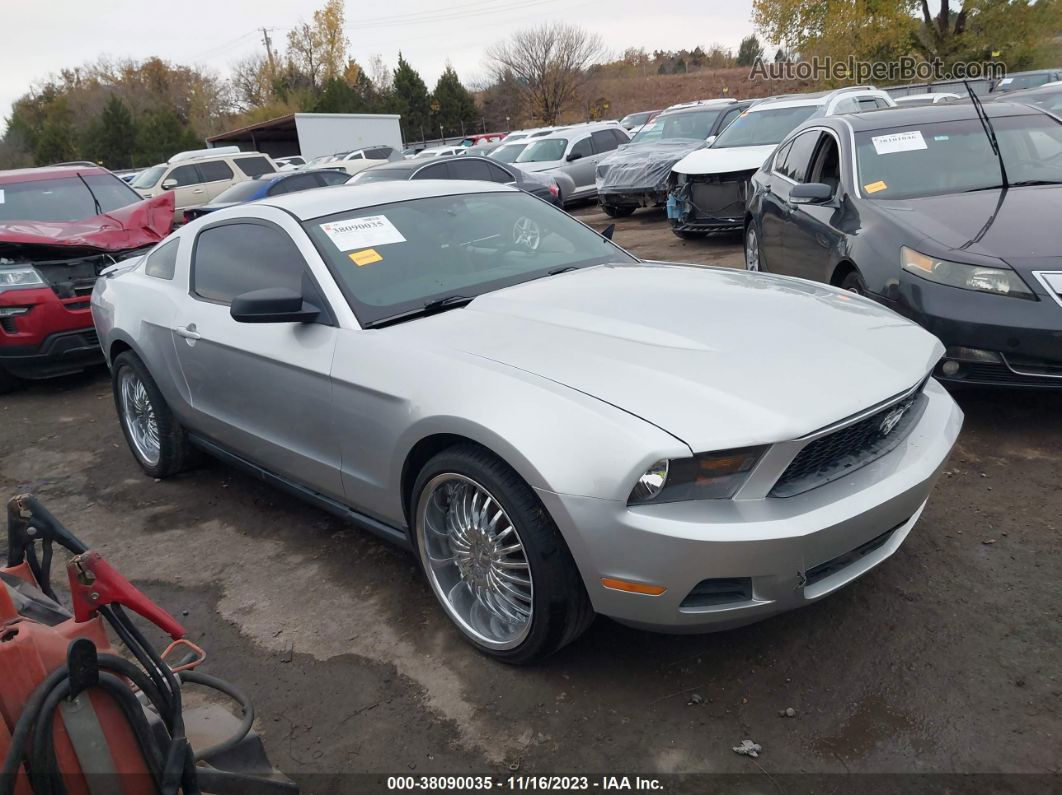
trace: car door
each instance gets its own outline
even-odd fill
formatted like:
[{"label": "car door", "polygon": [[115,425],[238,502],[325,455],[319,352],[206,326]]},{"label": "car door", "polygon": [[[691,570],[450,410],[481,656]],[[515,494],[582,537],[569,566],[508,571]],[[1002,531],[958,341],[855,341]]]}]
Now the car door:
[{"label": "car door", "polygon": [[173,190],[175,201],[175,220],[179,223],[184,222],[184,210],[200,206],[208,201],[206,190],[202,183],[202,178],[196,164],[187,164],[175,167],[162,181],[163,190]]},{"label": "car door", "polygon": [[842,165],[837,138],[830,131],[822,130],[807,166],[802,169],[794,163],[798,183],[824,183],[833,188],[833,196],[830,201],[790,204],[790,212],[783,230],[782,244],[789,261],[789,273],[807,279],[828,282],[832,273],[834,263],[833,250],[845,235],[836,227],[839,214],[838,198],[842,189],[841,171]]},{"label": "car door", "polygon": [[[330,375],[337,333],[305,259],[286,229],[262,218],[246,217],[211,224],[197,234],[191,253],[189,292],[174,316],[172,332],[178,360],[188,391],[193,429],[213,443],[265,469],[339,500],[343,496],[338,444],[333,426]],[[314,323],[237,323],[230,315],[230,303],[236,295],[275,286],[299,290],[323,310],[321,320]]]},{"label": "car door", "polygon": [[566,157],[578,156],[573,160],[566,160],[559,168],[570,176],[575,184],[575,194],[582,194],[596,190],[595,180],[596,164],[591,136],[587,133],[585,136],[574,141]]},{"label": "car door", "polygon": [[205,161],[197,165],[201,177],[206,198],[205,203],[213,199],[234,183],[235,174],[228,164],[222,160]]},{"label": "car door", "polygon": [[769,188],[763,197],[762,246],[765,261],[771,271],[794,275],[792,257],[786,246],[785,238],[793,208],[789,196],[792,186],[803,180],[822,131],[816,129],[800,133],[775,156],[770,177]]}]

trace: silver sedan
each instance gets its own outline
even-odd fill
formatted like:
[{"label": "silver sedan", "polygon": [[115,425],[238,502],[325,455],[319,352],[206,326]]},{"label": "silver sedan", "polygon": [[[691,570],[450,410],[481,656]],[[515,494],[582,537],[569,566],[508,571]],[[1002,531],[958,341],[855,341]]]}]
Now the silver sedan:
[{"label": "silver sedan", "polygon": [[514,664],[536,660],[575,639],[599,613],[633,625],[664,631],[707,631],[746,623],[823,598],[888,558],[910,534],[961,427],[961,411],[928,374],[943,351],[935,337],[867,299],[819,284],[764,274],[640,261],[587,227],[534,197],[496,184],[424,180],[305,191],[219,211],[183,227],[141,260],[115,267],[98,281],[91,301],[95,322],[112,372],[118,416],[134,457],[147,474],[161,479],[184,469],[194,446],[221,457],[414,551],[444,612],[467,640],[486,653]]}]

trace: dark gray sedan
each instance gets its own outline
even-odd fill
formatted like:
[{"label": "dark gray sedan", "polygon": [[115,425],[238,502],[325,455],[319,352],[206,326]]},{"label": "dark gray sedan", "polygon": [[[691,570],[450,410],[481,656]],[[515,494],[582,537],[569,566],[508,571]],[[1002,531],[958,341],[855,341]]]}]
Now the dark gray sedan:
[{"label": "dark gray sedan", "polygon": [[366,170],[351,178],[350,184],[419,179],[443,179],[474,180],[504,184],[518,188],[559,207],[563,207],[563,196],[571,191],[563,191],[555,175],[544,175],[530,174],[514,166],[497,162],[489,158],[465,155],[433,159],[429,161],[400,161],[382,164]]}]

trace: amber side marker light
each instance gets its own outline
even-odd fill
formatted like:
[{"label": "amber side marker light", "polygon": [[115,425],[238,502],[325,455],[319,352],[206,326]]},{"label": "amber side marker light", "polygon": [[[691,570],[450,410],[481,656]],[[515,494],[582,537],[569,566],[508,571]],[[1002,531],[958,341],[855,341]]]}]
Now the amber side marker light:
[{"label": "amber side marker light", "polygon": [[653,596],[658,596],[666,592],[667,588],[662,586],[630,582],[607,578],[601,578],[601,582],[604,587],[615,590]]}]

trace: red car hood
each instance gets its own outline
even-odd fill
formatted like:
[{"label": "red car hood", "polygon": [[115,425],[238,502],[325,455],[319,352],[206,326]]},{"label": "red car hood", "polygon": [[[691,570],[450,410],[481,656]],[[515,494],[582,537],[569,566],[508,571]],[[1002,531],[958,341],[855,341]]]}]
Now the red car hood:
[{"label": "red car hood", "polygon": [[173,192],[169,191],[154,198],[136,202],[106,214],[72,222],[14,221],[0,223],[0,244],[38,245],[62,247],[81,247],[111,252],[135,249],[158,242],[172,231],[175,200]]}]

